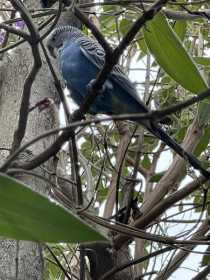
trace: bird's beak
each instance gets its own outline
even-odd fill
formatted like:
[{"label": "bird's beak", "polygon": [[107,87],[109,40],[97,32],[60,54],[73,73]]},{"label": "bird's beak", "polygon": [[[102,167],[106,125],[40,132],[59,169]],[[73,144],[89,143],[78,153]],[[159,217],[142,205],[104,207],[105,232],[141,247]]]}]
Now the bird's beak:
[{"label": "bird's beak", "polygon": [[55,48],[50,45],[47,46],[49,52],[52,57],[56,59],[56,57],[57,57],[55,52]]}]

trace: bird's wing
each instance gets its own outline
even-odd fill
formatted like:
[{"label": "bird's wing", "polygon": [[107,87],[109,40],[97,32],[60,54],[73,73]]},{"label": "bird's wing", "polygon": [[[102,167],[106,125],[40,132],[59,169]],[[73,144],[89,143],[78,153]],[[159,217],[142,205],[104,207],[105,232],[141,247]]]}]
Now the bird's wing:
[{"label": "bird's wing", "polygon": [[[105,58],[105,53],[103,48],[95,41],[87,37],[80,39],[80,46],[81,50],[85,57],[99,69],[100,69],[104,66]],[[112,70],[111,73],[110,78],[116,82],[117,82],[120,87],[121,87],[135,99],[143,106],[144,106],[137,93],[136,89],[134,85],[128,78],[125,74],[122,69],[119,65],[115,65]],[[145,107],[145,111],[147,111],[148,110],[146,106]]]},{"label": "bird's wing", "polygon": [[103,67],[105,60],[105,53],[102,47],[95,41],[87,37],[83,37],[78,39],[82,53],[84,54],[86,58],[98,68],[100,69]]}]

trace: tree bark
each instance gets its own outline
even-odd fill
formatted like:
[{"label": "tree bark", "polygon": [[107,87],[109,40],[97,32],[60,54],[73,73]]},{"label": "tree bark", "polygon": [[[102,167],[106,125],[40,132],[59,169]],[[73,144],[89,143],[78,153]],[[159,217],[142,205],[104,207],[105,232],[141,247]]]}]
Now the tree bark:
[{"label": "tree bark", "polygon": [[[0,131],[0,148],[11,149],[14,131],[16,130],[18,121],[20,105],[23,87],[25,80],[30,71],[33,57],[32,56],[31,49],[28,43],[25,43],[13,51],[5,54],[0,69]],[[43,271],[44,265],[41,245],[34,242],[7,240],[2,239],[0,242],[0,278],[3,279],[36,280],[43,279]],[[49,97],[55,100],[56,92],[46,63],[43,59],[42,67],[33,84],[30,101],[31,106],[44,98]],[[55,126],[53,113],[49,108],[41,113],[36,109],[32,111],[29,115],[26,133],[24,142],[29,140],[49,129]],[[29,185],[33,189],[42,193],[48,193],[49,186],[44,182],[39,179],[22,174],[17,178]],[[54,137],[42,140],[29,148],[34,155],[39,153],[52,143]],[[39,1],[28,1],[23,2],[29,7],[35,9],[39,7]],[[8,156],[9,152],[5,150],[1,154],[1,164],[4,160]],[[34,171],[46,176],[39,167]],[[52,168],[52,165],[46,164],[45,168]]]}]

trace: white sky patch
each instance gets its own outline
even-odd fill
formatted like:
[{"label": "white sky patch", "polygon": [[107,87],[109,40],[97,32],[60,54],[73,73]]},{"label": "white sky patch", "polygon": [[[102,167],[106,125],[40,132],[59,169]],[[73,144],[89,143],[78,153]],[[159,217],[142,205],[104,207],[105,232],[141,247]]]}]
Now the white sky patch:
[{"label": "white sky patch", "polygon": [[167,146],[168,150],[167,148],[163,153],[162,151],[161,155],[158,160],[157,165],[156,172],[162,172],[168,169],[168,168],[172,162],[173,160],[173,155],[170,149]]}]

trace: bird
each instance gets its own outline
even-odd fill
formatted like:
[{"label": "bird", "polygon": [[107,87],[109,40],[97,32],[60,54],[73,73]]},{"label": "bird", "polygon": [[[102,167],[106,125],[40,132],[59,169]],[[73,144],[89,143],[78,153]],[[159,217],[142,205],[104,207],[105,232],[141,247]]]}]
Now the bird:
[{"label": "bird", "polygon": [[[97,75],[104,65],[105,61],[105,52],[101,45],[95,40],[86,35],[79,29],[73,26],[61,26],[54,29],[47,41],[47,47],[50,54],[54,59],[58,58],[59,66],[61,74],[64,79],[69,90],[72,98],[79,107],[80,107],[88,93],[88,88],[95,79]],[[123,71],[120,65],[116,64],[108,76],[102,88],[89,109],[88,113],[93,114],[99,114],[114,115],[140,113],[149,113],[150,111],[148,107],[142,102],[134,85]],[[190,153],[186,151],[162,128],[160,124],[151,119],[143,120],[136,119],[135,121],[147,129],[151,133],[179,154],[183,158],[191,164],[194,168],[199,170],[205,177],[210,178],[210,173],[204,168],[203,168],[199,160]]]}]

